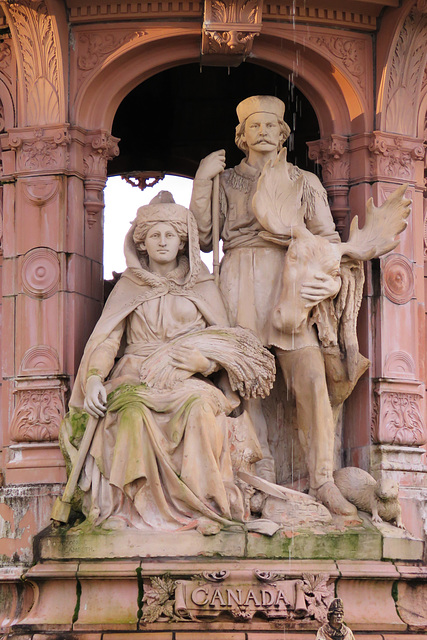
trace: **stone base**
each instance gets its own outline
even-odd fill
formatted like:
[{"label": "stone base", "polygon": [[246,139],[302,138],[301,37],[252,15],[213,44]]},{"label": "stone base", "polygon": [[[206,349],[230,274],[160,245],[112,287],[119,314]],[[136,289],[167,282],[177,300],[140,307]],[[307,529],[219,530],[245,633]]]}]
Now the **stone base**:
[{"label": "stone base", "polygon": [[31,635],[37,640],[46,632],[52,640],[76,640],[80,634],[98,640],[102,632],[109,632],[108,640],[144,640],[268,640],[282,640],[285,630],[287,639],[313,640],[315,632],[324,620],[329,602],[336,595],[344,600],[346,623],[356,632],[374,632],[390,640],[398,633],[401,640],[406,632],[427,631],[427,567],[420,566],[423,542],[386,523],[375,528],[366,515],[359,514],[364,522],[359,524],[336,517],[332,523],[312,530],[280,531],[269,537],[243,530],[223,531],[213,536],[204,536],[195,531],[166,534],[135,531],[107,532],[97,529],[88,534],[73,528],[46,529],[36,540],[35,551],[38,563],[29,569],[10,568],[0,573],[0,627],[3,632],[28,640]]},{"label": "stone base", "polygon": [[111,559],[148,558],[158,557],[167,558],[209,557],[234,558],[326,559],[377,560],[391,559],[396,560],[420,560],[423,556],[423,541],[415,538],[405,531],[386,523],[374,526],[365,514],[361,513],[362,525],[336,516],[331,524],[314,527],[308,530],[303,528],[282,529],[270,537],[238,528],[232,531],[224,530],[214,536],[205,536],[194,530],[175,533],[143,532],[133,529],[122,531],[105,531],[97,529],[87,533],[77,527],[69,529],[62,527],[56,530],[49,527],[36,540],[36,557],[43,561]]},{"label": "stone base", "polygon": [[[75,640],[82,632],[86,640],[92,632],[97,640],[102,632],[121,632],[120,640],[130,639],[171,640],[173,632],[175,640],[247,640],[278,640],[286,630],[286,638],[312,639],[325,617],[328,605],[335,594],[343,599],[346,622],[354,632],[374,632],[392,640],[397,632],[402,640],[406,632],[421,633],[427,630],[427,568],[405,563],[383,561],[319,560],[280,560],[192,559],[171,560],[146,558],[142,560],[59,562],[50,561],[38,564],[23,573],[23,582],[18,573],[0,575],[1,629],[25,640],[34,634],[47,633],[52,640]],[[119,640],[119,636],[109,635],[109,640]]]}]

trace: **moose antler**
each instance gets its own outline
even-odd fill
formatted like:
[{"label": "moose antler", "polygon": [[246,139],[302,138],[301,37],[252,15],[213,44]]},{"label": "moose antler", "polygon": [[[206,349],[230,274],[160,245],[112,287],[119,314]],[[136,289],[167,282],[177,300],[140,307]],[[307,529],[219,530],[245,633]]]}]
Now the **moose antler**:
[{"label": "moose antler", "polygon": [[411,210],[411,200],[403,198],[408,185],[400,185],[379,208],[375,206],[371,197],[368,201],[366,207],[366,222],[361,230],[358,225],[358,216],[354,217],[351,224],[348,242],[340,244],[341,254],[360,260],[368,260],[381,256],[395,248],[400,240],[395,238],[407,227],[407,219]]}]

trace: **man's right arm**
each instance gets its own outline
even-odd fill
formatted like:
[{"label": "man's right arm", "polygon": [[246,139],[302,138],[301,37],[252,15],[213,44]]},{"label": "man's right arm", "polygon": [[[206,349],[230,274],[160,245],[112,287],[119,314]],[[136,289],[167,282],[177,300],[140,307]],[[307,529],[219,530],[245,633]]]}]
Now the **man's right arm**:
[{"label": "man's right arm", "polygon": [[225,166],[225,150],[220,150],[210,154],[201,161],[193,182],[193,188],[191,202],[189,207],[196,219],[199,231],[200,244],[202,251],[210,251],[212,248],[212,215],[211,210],[212,188],[212,182],[213,178],[224,170]]}]

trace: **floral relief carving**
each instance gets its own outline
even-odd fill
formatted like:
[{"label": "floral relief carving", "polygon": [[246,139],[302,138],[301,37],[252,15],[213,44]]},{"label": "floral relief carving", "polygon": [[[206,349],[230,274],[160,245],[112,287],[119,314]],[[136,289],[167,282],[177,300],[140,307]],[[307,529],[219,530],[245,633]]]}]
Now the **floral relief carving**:
[{"label": "floral relief carving", "polygon": [[408,259],[404,256],[395,254],[385,259],[384,263],[383,276],[384,292],[386,296],[390,301],[400,305],[405,304],[410,301],[414,294],[414,288],[415,284],[412,266]]},{"label": "floral relief carving", "polygon": [[42,128],[36,128],[34,132],[32,139],[24,139],[19,135],[12,135],[9,140],[11,148],[17,152],[17,164],[19,169],[25,171],[58,169],[63,166],[68,167],[68,146],[70,139],[68,132],[64,129],[57,132],[51,135],[47,134]]},{"label": "floral relief carving", "polygon": [[204,20],[202,34],[202,55],[219,55],[236,57],[241,61],[251,52],[254,38],[260,33],[262,20],[262,0],[233,0],[229,2],[222,0],[205,0],[204,13]]},{"label": "floral relief carving", "polygon": [[376,391],[372,421],[372,434],[374,442],[380,442],[386,444],[415,446],[425,443],[424,423],[420,406],[421,396],[414,393],[408,393],[389,391]]},{"label": "floral relief carving", "polygon": [[424,159],[425,151],[423,145],[409,141],[401,136],[385,136],[376,131],[371,137],[371,141],[368,148],[371,154],[370,159],[370,172],[372,177],[378,176],[396,178],[410,180],[414,177],[415,171],[415,161],[420,161]]},{"label": "floral relief carving", "polygon": [[77,66],[79,70],[79,86],[83,81],[87,74],[98,66],[111,54],[123,46],[141,38],[148,34],[146,31],[140,30],[130,32],[127,30],[117,30],[113,31],[81,32],[78,36],[78,49]]},{"label": "floral relief carving", "polygon": [[426,64],[427,48],[427,15],[414,7],[407,17],[403,25],[394,48],[394,52],[390,67],[389,79],[384,101],[385,117],[383,129],[412,135],[416,135],[417,102]]},{"label": "floral relief carving", "polygon": [[22,0],[18,3],[9,3],[9,10],[15,26],[20,46],[27,99],[27,118],[28,124],[37,124],[55,123],[60,121],[58,55],[52,23],[52,19],[45,1]]},{"label": "floral relief carving", "polygon": [[326,49],[333,57],[337,61],[354,77],[357,83],[364,92],[366,91],[366,84],[367,70],[364,65],[365,53],[365,42],[360,39],[343,38],[339,36],[321,35],[314,35],[309,37],[310,41],[322,49]]},{"label": "floral relief carving", "polygon": [[16,442],[41,441],[53,441],[58,439],[59,427],[65,411],[64,396],[64,387],[59,388],[41,389],[17,389],[15,392],[17,396],[17,401],[10,427],[10,436],[12,440]]},{"label": "floral relief carving", "polygon": [[142,623],[156,622],[159,618],[165,618],[170,621],[178,619],[174,611],[176,582],[167,573],[164,577],[156,576],[151,578],[151,585],[144,588],[144,595],[142,600],[143,608]]}]

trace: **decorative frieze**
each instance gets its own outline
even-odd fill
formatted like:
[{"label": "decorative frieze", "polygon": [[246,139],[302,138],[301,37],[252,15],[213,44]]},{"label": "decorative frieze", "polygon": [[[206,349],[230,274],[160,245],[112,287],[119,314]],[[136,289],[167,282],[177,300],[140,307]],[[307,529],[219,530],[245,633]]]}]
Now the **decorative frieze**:
[{"label": "decorative frieze", "polygon": [[285,574],[268,571],[238,572],[222,571],[205,571],[188,579],[173,579],[169,574],[144,578],[144,590],[142,614],[142,622],[151,623],[160,620],[176,621],[189,620],[197,621],[209,618],[223,617],[249,623],[256,616],[272,619],[303,621],[315,620],[320,623],[326,620],[327,609],[334,596],[333,582],[328,574],[302,574],[301,578],[288,579]]},{"label": "decorative frieze", "polygon": [[205,0],[204,9],[204,20],[202,30],[202,64],[219,64],[238,66],[251,52],[255,36],[259,35],[262,25],[262,0]]}]

